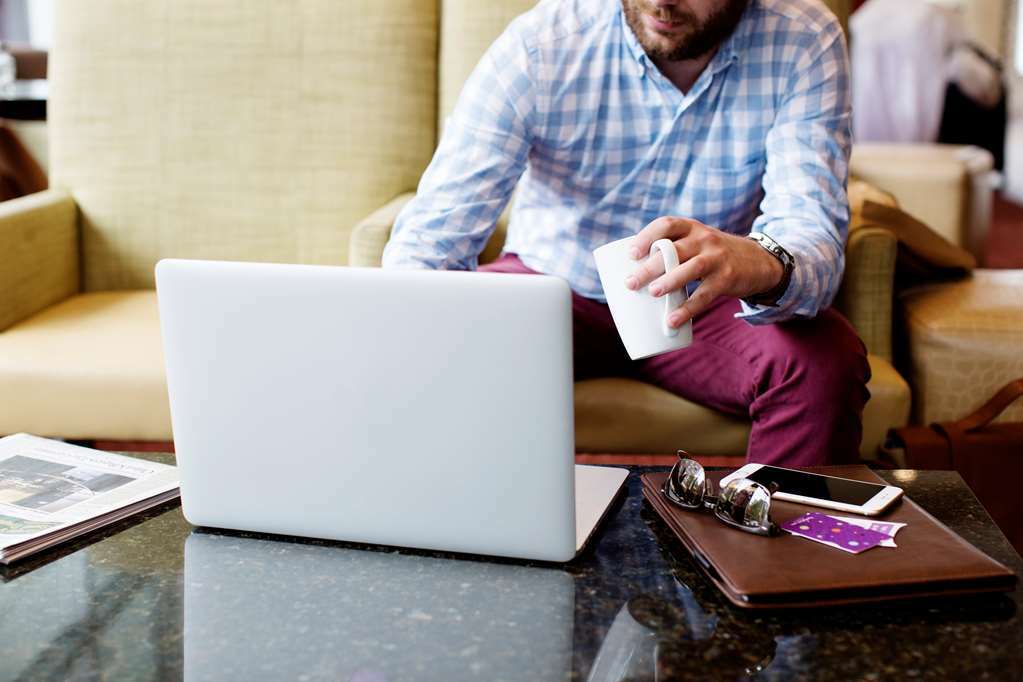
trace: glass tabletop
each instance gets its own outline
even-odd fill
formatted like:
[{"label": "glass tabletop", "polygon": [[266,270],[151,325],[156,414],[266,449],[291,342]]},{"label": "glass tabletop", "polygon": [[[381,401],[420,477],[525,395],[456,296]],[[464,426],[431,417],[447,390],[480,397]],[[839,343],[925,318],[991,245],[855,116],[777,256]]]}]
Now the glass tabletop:
[{"label": "glass tabletop", "polygon": [[[564,567],[191,528],[175,504],[3,571],[0,680],[144,679],[347,680],[358,682],[483,679],[487,680],[806,679],[878,679],[914,676],[1003,678],[1007,671],[1023,669],[1023,625],[1017,612],[1020,592],[920,603],[793,612],[746,612],[732,607],[713,587],[642,499],[637,474],[650,468],[633,468],[627,495],[620,499],[584,554]],[[957,475],[950,472],[895,471],[883,474],[960,535],[1020,573],[1023,564]]]}]

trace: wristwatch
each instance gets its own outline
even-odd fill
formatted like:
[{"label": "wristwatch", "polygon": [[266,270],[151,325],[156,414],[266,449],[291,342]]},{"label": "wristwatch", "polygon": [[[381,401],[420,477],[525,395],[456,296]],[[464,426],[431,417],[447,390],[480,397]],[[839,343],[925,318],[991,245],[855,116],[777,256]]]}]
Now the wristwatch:
[{"label": "wristwatch", "polygon": [[748,305],[759,305],[771,307],[777,306],[779,301],[788,288],[795,263],[793,256],[779,244],[770,237],[763,233],[756,232],[748,234],[748,239],[755,242],[778,260],[783,265],[783,275],[778,284],[766,291],[752,295],[743,299]]}]

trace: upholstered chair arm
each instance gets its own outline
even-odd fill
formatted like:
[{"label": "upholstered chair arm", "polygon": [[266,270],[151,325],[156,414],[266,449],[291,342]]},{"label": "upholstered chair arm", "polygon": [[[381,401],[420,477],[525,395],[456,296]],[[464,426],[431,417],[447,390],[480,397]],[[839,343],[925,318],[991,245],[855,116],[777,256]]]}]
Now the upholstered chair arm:
[{"label": "upholstered chair arm", "polygon": [[0,203],[0,331],[76,293],[79,289],[79,264],[77,216],[77,207],[71,195],[64,191],[48,190]]},{"label": "upholstered chair arm", "polygon": [[402,209],[415,195],[411,192],[400,195],[381,207],[359,222],[352,230],[349,246],[349,265],[363,267],[380,267],[384,248],[388,241],[394,221]]},{"label": "upholstered chair arm", "polygon": [[874,226],[864,226],[851,229],[846,249],[846,268],[842,284],[835,301],[835,307],[847,317],[864,341],[868,352],[889,361],[892,359],[892,314],[895,261],[897,242],[891,231]]}]

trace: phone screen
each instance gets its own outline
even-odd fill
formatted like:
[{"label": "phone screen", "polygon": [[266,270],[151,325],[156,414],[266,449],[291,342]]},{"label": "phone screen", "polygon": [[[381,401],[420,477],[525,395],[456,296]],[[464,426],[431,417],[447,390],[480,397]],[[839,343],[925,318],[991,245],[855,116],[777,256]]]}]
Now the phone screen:
[{"label": "phone screen", "polygon": [[885,488],[881,485],[849,480],[770,466],[764,466],[746,478],[765,485],[773,481],[779,485],[779,491],[800,496],[849,504],[858,506],[864,504]]}]

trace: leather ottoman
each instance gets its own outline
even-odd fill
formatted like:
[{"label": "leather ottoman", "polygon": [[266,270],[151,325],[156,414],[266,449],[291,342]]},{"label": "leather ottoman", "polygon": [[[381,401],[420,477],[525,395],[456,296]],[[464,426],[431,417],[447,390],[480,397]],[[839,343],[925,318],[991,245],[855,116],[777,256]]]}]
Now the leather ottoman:
[{"label": "leather ottoman", "polygon": [[[901,299],[908,340],[910,363],[908,378],[913,390],[913,422],[925,424],[962,418],[979,407],[1007,382],[1023,376],[1023,270],[992,270],[978,269],[969,277],[960,281],[923,286],[904,292]],[[999,421],[1023,421],[1023,401],[1018,401],[1003,413]]]}]

